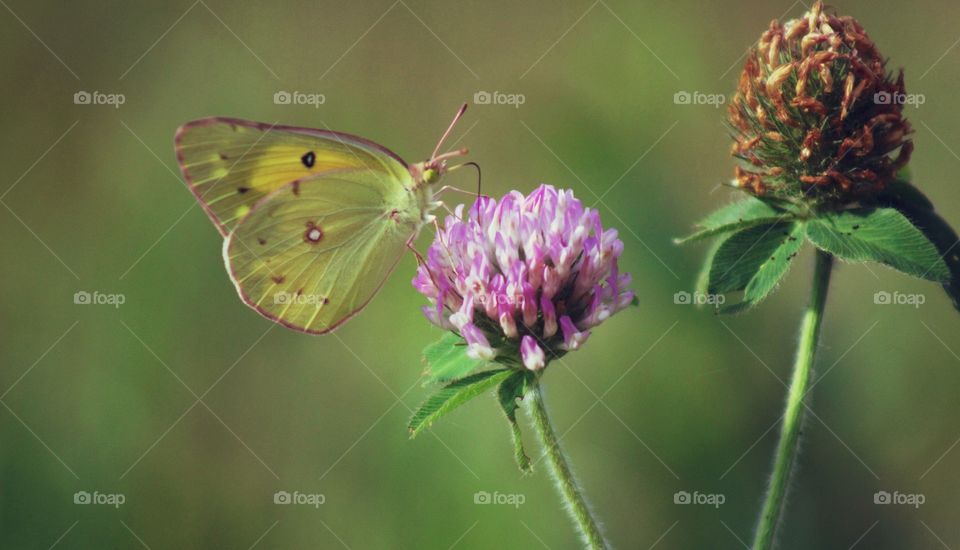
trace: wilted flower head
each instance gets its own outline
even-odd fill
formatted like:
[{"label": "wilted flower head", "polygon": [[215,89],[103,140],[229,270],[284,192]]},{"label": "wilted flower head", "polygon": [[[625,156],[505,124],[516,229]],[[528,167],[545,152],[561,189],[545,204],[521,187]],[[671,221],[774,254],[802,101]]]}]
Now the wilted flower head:
[{"label": "wilted flower head", "polygon": [[456,208],[455,215],[447,216],[413,282],[416,289],[430,299],[431,305],[423,307],[427,318],[440,327],[458,332],[466,342],[470,356],[535,370],[543,369],[550,359],[581,347],[592,328],[631,303],[635,294],[626,289],[631,277],[618,271],[618,258],[624,248],[614,229],[602,229],[598,212],[582,205],[571,193],[543,184],[526,198],[515,190],[498,201],[481,196],[464,219],[462,204]]},{"label": "wilted flower head", "polygon": [[909,160],[914,145],[906,138],[911,129],[902,112],[905,95],[902,71],[895,80],[886,72],[884,59],[859,23],[851,17],[825,13],[819,1],[805,16],[782,24],[775,20],[749,53],[729,114],[736,141],[732,153],[741,161],[736,173],[737,185],[755,194],[785,198],[844,202],[881,190]]}]

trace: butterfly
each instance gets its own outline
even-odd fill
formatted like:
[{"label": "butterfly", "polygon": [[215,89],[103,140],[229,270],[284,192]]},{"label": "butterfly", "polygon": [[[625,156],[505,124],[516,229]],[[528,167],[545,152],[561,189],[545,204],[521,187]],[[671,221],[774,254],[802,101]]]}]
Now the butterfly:
[{"label": "butterfly", "polygon": [[223,255],[227,271],[242,300],[262,315],[289,328],[313,334],[329,333],[356,315],[370,302],[403,256],[422,228],[434,219],[430,212],[442,204],[435,198],[437,181],[448,171],[470,163],[447,167],[447,160],[467,154],[466,148],[438,155],[441,146],[467,108],[462,105],[427,161],[409,164],[387,148],[363,138],[344,133],[218,117],[195,120],[180,126],[175,135],[176,157],[187,185],[224,238]]}]

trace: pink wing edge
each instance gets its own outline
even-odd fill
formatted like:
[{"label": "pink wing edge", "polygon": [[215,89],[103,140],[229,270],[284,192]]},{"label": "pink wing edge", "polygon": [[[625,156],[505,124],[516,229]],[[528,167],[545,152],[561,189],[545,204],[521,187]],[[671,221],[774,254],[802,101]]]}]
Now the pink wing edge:
[{"label": "pink wing edge", "polygon": [[[252,128],[266,132],[275,130],[298,133],[310,136],[330,138],[375,150],[383,153],[397,161],[409,171],[409,165],[397,154],[385,147],[373,141],[351,134],[341,132],[294,126],[271,124],[229,117],[207,117],[190,121],[180,126],[175,132],[174,145],[178,165],[185,180],[188,190],[192,193],[220,233],[225,238],[229,237],[229,232],[218,219],[197,189],[189,172],[185,165],[181,143],[184,134],[192,128],[219,124],[224,124]],[[285,184],[281,189],[291,184]]]},{"label": "pink wing edge", "polygon": [[[373,299],[380,291],[393,272],[402,260],[403,254],[399,255],[396,261],[392,264],[376,287],[367,299],[356,308],[341,319],[323,330],[313,330],[291,323],[273,315],[255,303],[243,290],[229,261],[228,252],[232,239],[232,235],[225,235],[223,250],[223,259],[229,278],[234,285],[241,300],[249,307],[267,319],[275,323],[298,332],[314,335],[322,335],[332,332],[359,314]],[[253,206],[247,216],[249,216],[275,196],[284,191],[293,192],[288,189],[314,178],[315,174],[310,177],[299,179],[284,185],[265,196]]]}]

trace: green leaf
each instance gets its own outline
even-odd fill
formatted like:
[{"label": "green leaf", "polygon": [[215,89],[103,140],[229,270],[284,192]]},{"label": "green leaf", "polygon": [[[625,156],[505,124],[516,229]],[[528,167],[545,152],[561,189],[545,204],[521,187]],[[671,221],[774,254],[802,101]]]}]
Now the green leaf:
[{"label": "green leaf", "polygon": [[805,224],[801,222],[780,222],[746,229],[733,234],[722,243],[714,255],[709,274],[708,293],[721,294],[744,290],[742,301],[721,308],[722,313],[731,313],[743,310],[758,304],[774,289],[785,274],[804,243]]},{"label": "green leaf", "polygon": [[423,352],[423,357],[428,366],[426,374],[427,378],[424,385],[440,382],[445,382],[463,377],[483,365],[485,361],[471,358],[466,354],[467,348],[461,336],[448,331],[441,339],[425,348]]},{"label": "green leaf", "polygon": [[906,181],[894,181],[886,187],[879,197],[882,205],[895,208],[906,216],[936,247],[951,273],[950,279],[941,284],[952,300],[955,308],[960,311],[960,249],[958,235],[948,223],[936,213],[930,200],[914,186]]},{"label": "green leaf", "polygon": [[741,221],[747,221],[762,218],[769,218],[783,214],[783,212],[763,201],[754,197],[750,197],[743,200],[729,204],[715,211],[696,224],[701,229],[711,229]]},{"label": "green leaf", "polygon": [[414,414],[408,424],[408,428],[412,438],[428,427],[437,419],[499,384],[513,373],[513,369],[495,369],[479,372],[455,381],[445,386],[425,401]]},{"label": "green leaf", "polygon": [[709,293],[709,281],[710,271],[717,251],[727,239],[723,238],[712,242],[707,252],[704,263],[698,274],[695,285],[695,291],[699,294],[704,295]]},{"label": "green leaf", "polygon": [[533,374],[528,371],[515,371],[512,375],[505,379],[498,388],[498,400],[506,416],[511,428],[515,458],[518,466],[523,473],[528,473],[533,470],[530,460],[524,449],[520,428],[516,418],[516,412],[519,407],[517,399],[522,399],[533,382]]},{"label": "green leaf", "polygon": [[682,244],[693,241],[701,240],[715,235],[732,232],[741,229],[745,229],[753,226],[772,223],[789,218],[793,215],[782,211],[765,202],[754,197],[750,197],[744,200],[726,205],[715,211],[695,225],[701,229],[686,237],[673,240],[677,244]]},{"label": "green leaf", "polygon": [[730,223],[719,225],[709,228],[703,229],[685,237],[674,240],[675,244],[682,244],[702,240],[717,235],[750,228],[761,225],[767,225],[779,222],[792,220],[794,216],[788,214],[778,216],[747,219],[740,219]]},{"label": "green leaf", "polygon": [[950,273],[936,246],[899,211],[892,208],[869,208],[828,213],[810,221],[807,234],[810,240],[818,247],[844,260],[854,262],[876,261],[913,276],[943,282],[950,278]]}]

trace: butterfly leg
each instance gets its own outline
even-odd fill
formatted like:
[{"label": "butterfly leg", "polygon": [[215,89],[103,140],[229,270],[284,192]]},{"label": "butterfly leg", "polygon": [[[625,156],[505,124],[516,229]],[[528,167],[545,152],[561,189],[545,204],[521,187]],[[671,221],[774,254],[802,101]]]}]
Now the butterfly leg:
[{"label": "butterfly leg", "polygon": [[419,267],[426,264],[425,260],[421,253],[417,250],[413,243],[414,237],[412,236],[406,243],[406,247],[410,249],[415,256],[416,259]]},{"label": "butterfly leg", "polygon": [[[439,241],[443,247],[445,253],[450,260],[451,265],[456,266],[456,264],[453,260],[452,255],[446,242],[441,238]],[[434,218],[433,222],[435,230],[438,235],[442,235],[438,222]],[[458,276],[460,276],[460,273],[456,271],[456,267],[454,269]]]}]

